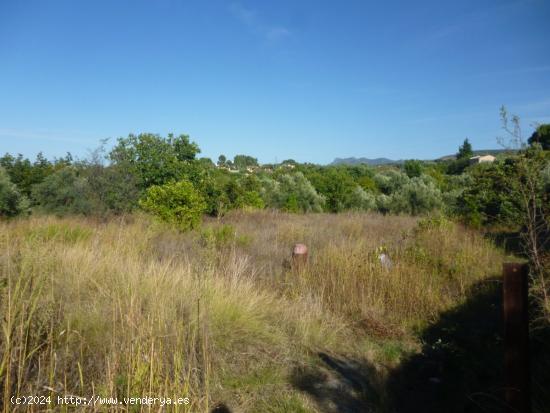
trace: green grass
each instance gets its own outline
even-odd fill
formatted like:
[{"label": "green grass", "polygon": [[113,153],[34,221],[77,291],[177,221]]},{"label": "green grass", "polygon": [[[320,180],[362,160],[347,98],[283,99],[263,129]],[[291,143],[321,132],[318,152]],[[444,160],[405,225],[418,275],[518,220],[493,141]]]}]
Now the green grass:
[{"label": "green grass", "polygon": [[[304,365],[321,369],[327,381],[343,380],[319,361],[318,354],[367,364],[377,395],[365,389],[351,392],[348,399],[384,409],[384,377],[422,347],[417,333],[438,319],[439,315],[466,302],[470,286],[498,272],[504,255],[480,235],[448,222],[419,224],[411,217],[386,217],[374,214],[321,214],[299,215],[261,211],[233,213],[219,220],[208,220],[202,229],[183,234],[138,215],[101,223],[85,219],[42,217],[0,223],[0,265],[2,324],[0,379],[5,413],[14,407],[5,402],[13,395],[34,394],[62,394],[131,397],[180,395],[189,397],[192,404],[178,408],[184,412],[204,412],[221,400],[237,411],[301,412],[321,410],[320,401],[291,380]],[[294,271],[286,265],[294,242],[308,244],[310,257],[307,267]],[[377,252],[383,245],[395,264],[391,269],[384,268],[377,262]],[[330,386],[320,387],[330,394]]]}]

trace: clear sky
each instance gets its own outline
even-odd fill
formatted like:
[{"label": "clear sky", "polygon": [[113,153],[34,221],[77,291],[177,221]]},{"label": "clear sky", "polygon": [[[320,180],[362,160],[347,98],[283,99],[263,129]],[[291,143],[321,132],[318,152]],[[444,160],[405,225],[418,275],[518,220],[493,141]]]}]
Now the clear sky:
[{"label": "clear sky", "polygon": [[550,122],[550,0],[289,1],[77,0],[0,0],[0,153],[11,152],[33,157],[41,150],[50,158],[69,152],[82,157],[103,138],[115,138],[141,132],[188,134],[200,145],[204,156],[251,154],[264,163],[290,158],[325,164],[337,157],[431,158],[455,152],[466,136],[476,149],[497,148],[496,136],[500,134],[499,108],[502,104],[521,117],[526,136],[532,132],[532,122]]}]

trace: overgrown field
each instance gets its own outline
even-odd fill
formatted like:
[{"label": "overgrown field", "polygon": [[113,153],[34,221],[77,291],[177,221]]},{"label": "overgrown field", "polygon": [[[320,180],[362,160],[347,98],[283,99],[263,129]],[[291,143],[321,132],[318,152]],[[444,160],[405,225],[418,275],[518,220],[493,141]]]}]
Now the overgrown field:
[{"label": "overgrown field", "polygon": [[[402,378],[407,377],[427,392],[434,386],[452,387],[457,396],[479,383],[477,376],[468,377],[465,361],[473,357],[489,360],[490,347],[477,354],[461,353],[460,346],[449,350],[457,336],[467,340],[479,340],[475,322],[467,328],[453,316],[467,317],[473,307],[478,320],[489,319],[496,310],[475,307],[471,300],[492,292],[505,256],[481,235],[439,218],[423,219],[360,213],[299,215],[260,211],[232,213],[221,219],[208,220],[201,229],[182,234],[137,214],[104,222],[79,218],[34,217],[0,223],[0,278],[2,322],[0,378],[3,411],[42,411],[45,406],[15,406],[8,400],[15,395],[132,397],[189,397],[190,405],[164,406],[164,411],[205,412],[221,401],[237,412],[373,411],[422,411],[394,405],[406,395]],[[309,263],[303,268],[292,268],[288,261],[293,243],[304,242],[310,249]],[[149,411],[148,406],[108,406],[89,407],[88,411]],[[391,269],[381,265],[377,257],[382,250],[392,259]],[[458,363],[453,377],[447,377],[447,362]],[[433,348],[434,356],[428,358],[427,343]],[[75,410],[51,404],[48,408]],[[489,405],[483,397],[475,403]],[[160,411],[157,404],[150,411]]]}]

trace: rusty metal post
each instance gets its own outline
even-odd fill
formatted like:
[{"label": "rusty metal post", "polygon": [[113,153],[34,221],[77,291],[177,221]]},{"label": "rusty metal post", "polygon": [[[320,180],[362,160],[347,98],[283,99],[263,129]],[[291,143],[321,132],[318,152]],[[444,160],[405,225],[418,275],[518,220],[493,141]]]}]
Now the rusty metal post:
[{"label": "rusty metal post", "polygon": [[299,269],[303,268],[307,262],[308,258],[308,249],[306,245],[298,243],[294,245],[292,252],[292,268]]},{"label": "rusty metal post", "polygon": [[528,307],[528,264],[506,263],[503,266],[503,288],[504,332],[505,359],[506,413],[531,413],[530,389],[529,346]]}]

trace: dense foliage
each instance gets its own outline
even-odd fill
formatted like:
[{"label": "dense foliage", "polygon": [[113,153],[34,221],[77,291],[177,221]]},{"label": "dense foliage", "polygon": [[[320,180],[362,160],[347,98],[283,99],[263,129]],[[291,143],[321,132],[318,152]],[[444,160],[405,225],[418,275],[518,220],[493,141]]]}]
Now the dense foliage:
[{"label": "dense foliage", "polygon": [[[438,161],[407,160],[402,164],[377,166],[351,165],[324,166],[298,163],[290,158],[276,165],[260,165],[255,157],[239,154],[231,160],[221,154],[216,163],[207,158],[196,159],[201,148],[186,135],[164,137],[148,133],[119,138],[109,153],[103,144],[88,160],[76,161],[70,156],[49,161],[40,153],[34,163],[20,155],[14,157],[8,153],[0,159],[0,164],[5,170],[2,174],[2,216],[13,216],[27,209],[28,199],[33,210],[65,214],[103,215],[126,213],[138,207],[166,217],[167,211],[159,212],[153,204],[164,201],[162,208],[189,208],[214,216],[224,215],[228,210],[242,208],[255,209],[270,208],[299,213],[311,212],[374,211],[383,213],[420,215],[438,211],[456,217],[473,226],[517,223],[522,207],[516,188],[520,188],[521,165],[537,156],[540,174],[548,170],[547,141],[548,125],[540,125],[530,139],[531,149],[502,154],[494,163],[474,164],[469,160],[474,151],[467,138],[460,147],[455,158]],[[200,199],[201,208],[186,203]]]},{"label": "dense foliage", "polygon": [[76,167],[68,166],[46,177],[43,182],[37,184],[33,187],[32,196],[33,201],[43,210],[60,215],[71,214],[83,214],[88,215],[93,213],[96,199],[91,189],[89,182]]},{"label": "dense foliage", "polygon": [[27,210],[28,206],[28,202],[25,196],[20,193],[15,184],[12,183],[10,177],[2,167],[0,167],[0,217],[10,217],[15,216]]},{"label": "dense foliage", "polygon": [[206,206],[205,202],[201,196],[191,183],[183,181],[169,183],[159,186],[155,185],[148,188],[145,197],[139,201],[140,206],[145,210],[153,214],[158,217],[163,221],[174,224],[178,229],[183,230],[193,229],[199,225]]},{"label": "dense foliage", "polygon": [[537,143],[541,145],[542,149],[546,150],[550,150],[550,124],[545,124],[538,126],[536,130],[527,141],[531,145]]}]

